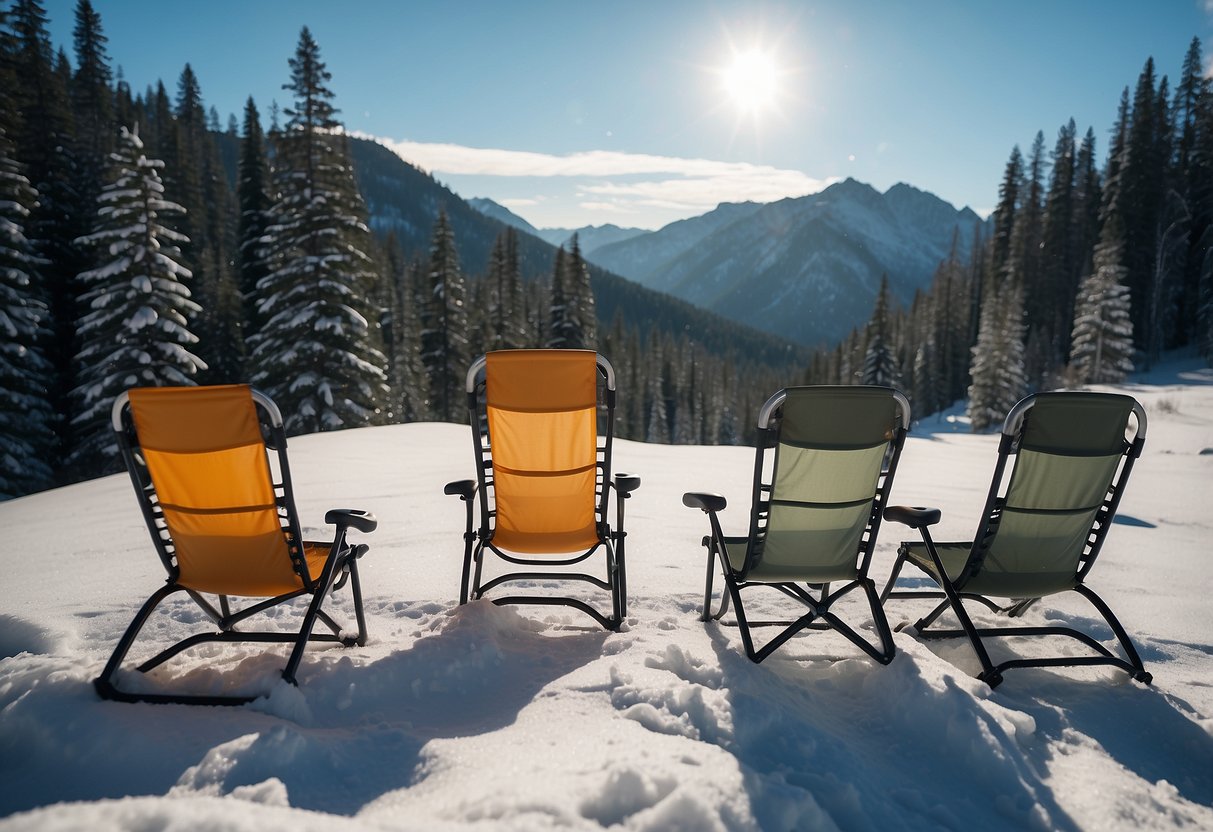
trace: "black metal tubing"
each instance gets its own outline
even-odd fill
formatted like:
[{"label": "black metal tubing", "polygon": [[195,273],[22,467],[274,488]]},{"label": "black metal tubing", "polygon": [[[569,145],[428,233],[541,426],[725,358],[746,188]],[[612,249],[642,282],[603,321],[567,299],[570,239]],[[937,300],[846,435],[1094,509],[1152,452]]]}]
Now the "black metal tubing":
[{"label": "black metal tubing", "polygon": [[[208,705],[239,705],[255,700],[257,696],[206,696],[128,692],[118,688],[112,680],[153,611],[170,595],[183,590],[218,628],[218,632],[196,634],[171,645],[136,667],[143,674],[201,643],[290,643],[294,645],[282,674],[287,683],[296,684],[296,675],[308,642],[338,643],[347,646],[364,645],[368,634],[356,561],[369,549],[365,544],[349,545],[346,534],[351,526],[370,532],[377,526],[373,516],[348,510],[333,510],[326,515],[326,522],[335,523],[336,531],[320,576],[310,576],[303,553],[305,548],[294,503],[282,421],[276,407],[264,395],[253,391],[254,400],[273,439],[267,446],[279,455],[281,479],[273,484],[294,566],[304,586],[298,590],[256,602],[233,612],[228,595],[218,595],[218,610],[200,592],[177,583],[179,575],[173,556],[172,543],[160,518],[154,488],[141,459],[125,393],[114,406],[113,423],[146,523],[169,576],[166,583],[147,599],[131,622],[94,685],[100,697],[116,701]],[[310,594],[310,601],[299,632],[238,631],[237,625],[266,610]],[[326,596],[349,581],[358,630],[356,637],[341,637],[341,627],[322,607]],[[332,632],[312,633],[317,620]]]},{"label": "black metal tubing", "polygon": [[[732,604],[747,656],[759,663],[803,629],[834,629],[879,663],[887,664],[895,657],[895,647],[890,629],[874,584],[868,575],[881,522],[908,430],[909,405],[903,396],[895,391],[893,397],[900,414],[893,436],[889,439],[887,459],[879,477],[871,511],[856,553],[856,576],[841,589],[831,594],[828,583],[820,585],[820,597],[814,597],[810,590],[814,585],[791,582],[747,581],[748,575],[761,560],[772,492],[773,462],[767,452],[778,444],[782,409],[788,391],[780,389],[762,406],[759,415],[748,535],[741,537],[725,537],[717,513],[726,506],[720,496],[695,493],[684,494],[684,504],[701,510],[708,515],[710,534],[701,541],[708,551],[704,598],[700,621],[721,620]],[[740,590],[758,586],[769,587],[782,592],[810,610],[794,621],[750,622],[746,618]],[[868,599],[880,644],[875,647],[830,610],[832,602],[857,588],[862,588]],[[751,628],[780,625],[784,630],[758,651],[754,647]],[[741,569],[735,571],[727,558],[726,543],[746,544],[746,555]],[[712,594],[715,566],[718,562],[726,585],[718,610],[712,611]]]},{"label": "black metal tubing", "polygon": [[[596,362],[602,393],[598,408],[605,409],[604,432],[597,450],[597,478],[595,512],[599,541],[583,553],[565,558],[534,558],[503,551],[494,544],[495,510],[491,507],[494,491],[491,439],[487,427],[487,415],[481,406],[485,389],[484,373],[487,363],[483,356],[473,362],[466,376],[465,384],[477,479],[472,487],[469,480],[447,484],[445,493],[459,496],[466,505],[466,520],[459,604],[484,597],[486,592],[508,582],[522,580],[571,581],[589,584],[611,592],[611,615],[605,615],[583,600],[565,596],[513,595],[491,599],[495,604],[555,605],[572,607],[590,616],[606,629],[618,630],[627,611],[626,592],[624,502],[639,484],[639,478],[620,473],[611,482],[611,464],[616,393],[613,367],[603,356],[597,355]],[[593,556],[601,547],[606,553],[606,579],[579,573],[524,571],[507,572],[483,583],[481,578],[487,553],[516,566],[561,567],[579,564]],[[616,490],[616,528],[612,529],[607,518],[611,489]],[[474,501],[479,503],[479,527],[475,521]]]},{"label": "black metal tubing", "polygon": [[[923,639],[967,637],[983,668],[978,677],[994,688],[1003,681],[1003,672],[1010,668],[1109,665],[1123,669],[1135,679],[1148,685],[1152,680],[1128,634],[1103,599],[1083,583],[1099,553],[1116,512],[1134,462],[1143,449],[1146,424],[1145,412],[1136,401],[1133,408],[1136,426],[1133,440],[1125,443],[1123,461],[1096,516],[1077,570],[1073,591],[1083,596],[1098,610],[1115,635],[1126,657],[1121,659],[1089,635],[1071,627],[975,627],[962,601],[975,601],[1010,618],[1018,618],[1041,598],[1017,598],[1005,607],[980,594],[963,591],[966,582],[981,571],[987,546],[983,545],[990,534],[995,532],[1002,508],[1001,488],[1009,458],[1018,453],[1022,432],[1035,402],[1035,395],[1022,400],[1009,412],[1000,438],[998,458],[979,527],[965,565],[955,581],[949,578],[928,528],[931,521],[920,523],[898,518],[919,531],[936,571],[935,575],[908,558],[910,544],[902,543],[890,577],[880,597],[882,603],[890,598],[943,598],[942,602],[912,625]],[[1035,659],[1013,659],[994,665],[981,638],[1063,636],[1078,640],[1099,655],[1080,657],[1051,657]],[[910,562],[940,586],[940,591],[893,590],[905,563]],[[928,630],[950,608],[960,624],[960,629]]]}]

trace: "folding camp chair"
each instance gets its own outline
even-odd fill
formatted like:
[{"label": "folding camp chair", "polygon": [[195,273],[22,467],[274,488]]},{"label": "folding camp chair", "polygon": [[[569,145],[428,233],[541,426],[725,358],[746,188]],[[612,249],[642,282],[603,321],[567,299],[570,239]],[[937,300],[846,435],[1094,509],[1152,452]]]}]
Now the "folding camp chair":
[{"label": "folding camp chair", "polygon": [[[717,514],[727,506],[724,496],[707,492],[687,492],[683,504],[708,513],[711,534],[703,538],[708,557],[702,621],[723,618],[732,599],[745,651],[750,660],[760,662],[804,629],[834,629],[882,665],[891,661],[896,650],[869,572],[880,523],[910,420],[907,398],[891,388],[856,386],[815,386],[781,389],[760,408],[749,531],[745,536],[724,536]],[[783,593],[808,609],[792,621],[749,621],[742,604],[742,590],[765,586]],[[858,588],[866,594],[879,641],[878,648],[841,620],[831,609],[839,599]],[[720,564],[726,588],[718,612],[711,612],[714,561]],[[751,629],[770,625],[784,628],[760,649],[755,649]],[[832,582],[847,582],[831,593]]]},{"label": "folding camp chair", "polygon": [[[968,637],[983,668],[978,676],[992,687],[1001,683],[1005,669],[1019,667],[1114,665],[1145,684],[1152,681],[1128,636],[1105,602],[1084,583],[1106,538],[1135,459],[1141,454],[1146,432],[1146,415],[1140,404],[1127,395],[1069,392],[1030,395],[1014,406],[1004,422],[994,474],[974,541],[935,543],[928,529],[942,517],[938,509],[891,506],[885,518],[920,530],[923,542],[903,542],[882,598],[943,598],[939,605],[912,626],[922,638]],[[977,628],[962,603],[971,599],[1014,619],[1043,597],[1071,590],[1088,599],[1109,624],[1128,660],[1118,657],[1088,634],[1063,626]],[[1097,654],[1033,659],[1017,658],[993,664],[984,641],[997,636],[1069,636],[1091,648]],[[938,584],[942,591],[893,590],[902,568],[907,562],[917,567]],[[956,615],[962,629],[928,630],[948,608]],[[1005,607],[993,602],[990,596],[1011,599]],[[1136,425],[1130,432],[1130,415]]]},{"label": "folding camp chair", "polygon": [[[346,540],[349,529],[371,533],[377,524],[372,514],[348,509],[329,510],[324,521],[337,527],[332,543],[304,541],[294,504],[282,417],[272,400],[244,385],[223,386],[134,389],[117,397],[111,419],[152,540],[168,575],[167,582],[148,599],[124,634],[94,686],[103,698],[125,701],[218,705],[243,704],[256,696],[141,694],[117,689],[113,677],[154,609],[171,594],[184,591],[218,627],[218,631],[195,634],[150,657],[136,668],[145,673],[193,646],[207,642],[282,642],[294,644],[282,676],[292,685],[308,642],[336,642],[346,646],[365,644],[366,631],[356,562],[368,548]],[[252,616],[302,596],[310,601],[297,632],[238,630]],[[356,636],[343,636],[340,626],[321,608],[327,594],[349,582],[359,629]],[[234,610],[231,598],[268,598]],[[318,620],[332,632],[312,633]],[[204,596],[217,595],[217,607]]]},{"label": "folding camp chair", "polygon": [[[518,581],[581,582],[609,591],[613,602],[607,615],[579,598],[532,593],[508,595],[491,599],[498,604],[566,605],[586,613],[608,629],[617,630],[626,612],[624,501],[641,483],[638,477],[620,473],[611,481],[613,422],[616,395],[614,371],[606,359],[590,350],[540,350],[493,351],[475,361],[467,372],[466,383],[477,479],[449,483],[444,491],[465,501],[467,520],[460,603],[479,598],[500,585]],[[601,549],[606,554],[605,578],[563,569],[584,562]],[[483,564],[488,553],[511,565],[528,567],[530,571],[511,571],[483,581]],[[608,524],[608,505],[611,488],[617,492],[615,529]],[[479,490],[479,524],[473,521],[473,501]]]}]

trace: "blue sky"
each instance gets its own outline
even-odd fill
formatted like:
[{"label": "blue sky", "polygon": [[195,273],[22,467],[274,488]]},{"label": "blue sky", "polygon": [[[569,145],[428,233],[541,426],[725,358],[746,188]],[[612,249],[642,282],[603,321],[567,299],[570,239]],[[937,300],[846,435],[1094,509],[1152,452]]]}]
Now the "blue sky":
[{"label": "blue sky", "polygon": [[[648,1],[538,2],[235,0],[195,2],[92,0],[101,16],[111,58],[137,92],[161,78],[172,94],[186,61],[199,77],[206,104],[219,110],[223,124],[252,94],[266,119],[271,101],[287,106],[288,63],[304,24],[318,41],[347,130],[380,139],[462,195],[493,197],[540,227],[612,224],[652,228],[709,210],[721,201],[770,200],[809,193],[848,175],[883,190],[903,181],[984,214],[994,205],[1001,173],[1014,144],[1026,151],[1041,129],[1051,150],[1059,127],[1073,116],[1081,133],[1094,127],[1102,160],[1122,88],[1134,85],[1147,56],[1175,83],[1191,37],[1201,37],[1207,65],[1213,51],[1213,0],[846,1],[781,3]],[[738,52],[766,55],[776,86],[768,105],[747,112],[724,90],[724,72]],[[46,0],[53,42],[70,52],[75,0]]]}]

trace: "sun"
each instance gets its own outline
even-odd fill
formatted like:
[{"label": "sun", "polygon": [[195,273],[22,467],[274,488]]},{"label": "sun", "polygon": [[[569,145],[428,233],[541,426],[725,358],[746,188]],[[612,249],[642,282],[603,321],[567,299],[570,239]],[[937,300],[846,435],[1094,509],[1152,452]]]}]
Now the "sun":
[{"label": "sun", "polygon": [[732,62],[720,72],[723,89],[735,107],[742,113],[756,115],[772,107],[779,95],[780,73],[775,59],[771,53],[755,49],[734,53]]}]

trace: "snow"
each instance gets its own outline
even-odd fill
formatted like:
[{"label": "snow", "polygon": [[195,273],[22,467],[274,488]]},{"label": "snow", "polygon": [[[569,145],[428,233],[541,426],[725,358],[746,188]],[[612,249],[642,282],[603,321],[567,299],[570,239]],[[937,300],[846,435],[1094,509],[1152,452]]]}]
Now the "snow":
[{"label": "snow", "polygon": [[[617,443],[617,468],[640,474],[644,485],[627,504],[630,611],[621,633],[607,633],[571,610],[456,603],[464,506],[441,486],[472,474],[466,425],[411,424],[300,437],[290,441],[293,478],[307,535],[321,535],[320,517],[335,505],[367,508],[381,519],[362,570],[371,640],[365,648],[308,650],[296,688],[279,681],[283,652],[199,647],[145,678],[128,670],[120,681],[143,689],[268,694],[238,709],[101,702],[90,686],[137,607],[164,579],[124,474],[0,503],[8,553],[0,607],[0,829],[450,830],[975,829],[1213,829],[1213,633],[1209,503],[1213,449],[1213,370],[1176,360],[1119,387],[1140,398],[1150,416],[1147,442],[1090,585],[1106,598],[1134,638],[1155,681],[1146,688],[1112,668],[1012,670],[995,692],[971,677],[977,662],[963,641],[925,643],[897,632],[897,658],[880,668],[831,632],[800,635],[760,666],[745,659],[736,630],[696,620],[703,585],[705,517],[680,505],[683,490],[715,489],[729,497],[725,533],[744,528],[753,450]],[[993,463],[997,437],[964,433],[958,409],[915,426],[893,489],[893,502],[942,507],[939,538],[971,534]],[[165,645],[202,625],[202,616],[183,599],[154,617],[137,652]],[[1109,645],[1113,636],[1078,597],[1032,608],[1027,620],[1085,622]],[[886,576],[903,529],[886,525],[878,546],[874,577]],[[920,609],[905,600],[888,607],[894,625]],[[754,595],[754,616],[770,616],[780,604]],[[275,614],[270,626],[290,628],[296,610]],[[1003,649],[1038,656],[1043,647],[1020,642]],[[860,599],[843,611],[868,628]],[[347,593],[330,606],[340,619],[351,611]]]}]

